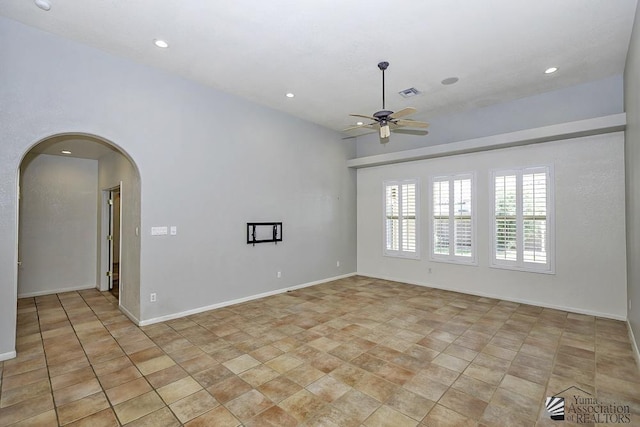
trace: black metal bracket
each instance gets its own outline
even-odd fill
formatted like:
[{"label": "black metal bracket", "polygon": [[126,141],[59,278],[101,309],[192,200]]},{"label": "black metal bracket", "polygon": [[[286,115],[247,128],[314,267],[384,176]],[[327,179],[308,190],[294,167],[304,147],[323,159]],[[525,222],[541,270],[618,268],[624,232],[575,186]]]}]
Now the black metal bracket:
[{"label": "black metal bracket", "polygon": [[[247,223],[247,244],[252,244],[254,247],[256,243],[263,243],[272,242],[276,243],[282,241],[282,222],[256,222],[254,223]],[[261,233],[257,230],[261,228],[265,228]]]}]

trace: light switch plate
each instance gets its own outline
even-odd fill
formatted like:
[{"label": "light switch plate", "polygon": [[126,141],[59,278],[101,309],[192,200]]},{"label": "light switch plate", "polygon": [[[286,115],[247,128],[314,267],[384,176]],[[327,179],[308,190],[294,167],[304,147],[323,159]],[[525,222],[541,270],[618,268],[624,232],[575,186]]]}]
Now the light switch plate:
[{"label": "light switch plate", "polygon": [[151,235],[155,236],[162,235],[167,235],[168,233],[168,228],[165,226],[162,226],[158,227],[152,227],[151,230]]}]

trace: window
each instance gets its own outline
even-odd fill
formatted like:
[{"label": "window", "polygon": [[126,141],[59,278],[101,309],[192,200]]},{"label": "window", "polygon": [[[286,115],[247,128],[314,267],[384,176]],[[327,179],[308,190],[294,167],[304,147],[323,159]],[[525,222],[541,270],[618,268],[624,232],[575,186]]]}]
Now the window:
[{"label": "window", "polygon": [[436,261],[458,262],[475,264],[476,260],[475,249],[475,190],[473,174],[464,174],[460,175],[444,176],[432,178],[431,183],[432,216],[431,221],[431,258]]},{"label": "window", "polygon": [[553,251],[553,184],[551,167],[536,167],[530,168],[493,172],[493,245],[492,266],[496,267],[552,273],[554,268]]},{"label": "window", "polygon": [[418,184],[416,179],[411,180],[395,181],[389,181],[384,183],[384,200],[385,206],[384,231],[385,247],[384,254],[390,256],[414,258],[419,258],[419,251],[418,238],[419,234],[418,225]]}]

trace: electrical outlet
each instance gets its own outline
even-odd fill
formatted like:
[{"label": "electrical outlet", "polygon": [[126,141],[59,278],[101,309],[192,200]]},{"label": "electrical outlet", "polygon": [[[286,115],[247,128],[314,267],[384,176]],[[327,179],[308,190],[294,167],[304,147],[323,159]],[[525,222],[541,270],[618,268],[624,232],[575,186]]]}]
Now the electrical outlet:
[{"label": "electrical outlet", "polygon": [[278,271],[277,274],[277,278],[281,278],[282,276],[282,275],[281,271]]},{"label": "electrical outlet", "polygon": [[157,294],[155,293],[151,293],[150,296],[150,302],[156,302],[157,300]]}]

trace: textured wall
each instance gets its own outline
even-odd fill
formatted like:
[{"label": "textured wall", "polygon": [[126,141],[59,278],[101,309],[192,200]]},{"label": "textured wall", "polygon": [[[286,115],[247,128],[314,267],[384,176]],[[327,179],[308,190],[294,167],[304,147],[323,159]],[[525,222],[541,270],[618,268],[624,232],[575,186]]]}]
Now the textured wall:
[{"label": "textured wall", "polygon": [[[121,227],[121,245],[119,282],[120,304],[134,317],[139,318],[140,314],[140,210],[141,204],[140,178],[137,168],[122,154],[115,152],[99,158],[99,171],[98,186],[100,191],[113,188],[121,184],[121,204],[122,208]],[[99,264],[107,254],[102,254],[98,251]],[[101,218],[99,218],[99,228],[102,229]],[[105,277],[99,272],[99,279]],[[99,206],[99,211],[102,212],[103,207]]]},{"label": "textured wall", "polygon": [[[355,272],[355,172],[346,168],[346,159],[354,157],[355,147],[343,141],[338,133],[230,95],[211,90],[176,77],[0,18],[0,55],[3,59],[0,69],[0,269],[0,355],[13,352],[15,337],[17,170],[23,156],[33,144],[49,136],[64,132],[93,134],[119,145],[137,165],[140,175],[140,281],[138,290],[140,319],[145,320]],[[284,221],[284,241],[277,245],[246,245],[246,223],[250,221]],[[151,226],[178,226],[177,236],[150,236]],[[158,303],[149,303],[150,292],[157,293]]]},{"label": "textured wall", "polygon": [[383,145],[379,143],[375,135],[357,138],[357,156],[362,157],[396,151],[406,150],[488,136],[614,114],[623,112],[623,77],[618,75],[603,79],[519,99],[513,101],[462,112],[442,115],[429,118],[430,126],[428,136],[393,135],[391,143]]},{"label": "textured wall", "polygon": [[95,259],[97,216],[96,206],[98,175],[98,161],[47,155],[38,155],[27,159],[23,162],[21,172],[20,237],[19,245],[21,265],[19,269],[18,296],[24,296],[51,293],[74,289],[95,287],[96,257]]},{"label": "textured wall", "polygon": [[[526,146],[362,169],[358,169],[358,273],[465,292],[595,314],[621,319],[626,318],[626,261],[625,257],[623,132],[537,144]],[[540,165],[553,164],[555,173],[556,275],[489,268],[491,245],[490,170]],[[449,174],[475,171],[477,178],[477,235],[478,267],[430,261],[428,252],[429,206],[427,183],[432,174]],[[387,179],[419,178],[421,182],[421,259],[417,261],[382,256],[383,223],[382,182]]]},{"label": "textured wall", "polygon": [[631,307],[628,318],[636,340],[636,348],[640,347],[640,261],[640,209],[640,80],[637,76],[640,76],[640,8],[637,8],[634,27],[629,48],[625,72],[625,108],[627,115],[627,122],[625,152],[626,170],[627,243],[628,275],[628,291]]}]

